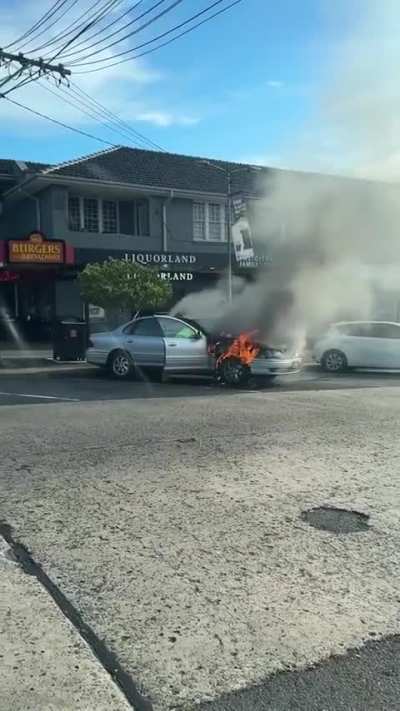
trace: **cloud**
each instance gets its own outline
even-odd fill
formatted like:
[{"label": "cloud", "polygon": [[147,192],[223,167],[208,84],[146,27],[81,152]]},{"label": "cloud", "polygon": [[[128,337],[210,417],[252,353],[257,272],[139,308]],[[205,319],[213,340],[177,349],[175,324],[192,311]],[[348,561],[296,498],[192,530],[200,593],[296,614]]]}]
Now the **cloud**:
[{"label": "cloud", "polygon": [[162,127],[168,127],[173,125],[190,126],[197,124],[200,119],[195,117],[191,117],[183,115],[181,116],[162,111],[146,111],[138,114],[135,117],[136,120],[145,122]]},{"label": "cloud", "polygon": [[272,88],[280,88],[284,86],[284,82],[283,81],[273,80],[268,80],[267,83],[268,86]]}]

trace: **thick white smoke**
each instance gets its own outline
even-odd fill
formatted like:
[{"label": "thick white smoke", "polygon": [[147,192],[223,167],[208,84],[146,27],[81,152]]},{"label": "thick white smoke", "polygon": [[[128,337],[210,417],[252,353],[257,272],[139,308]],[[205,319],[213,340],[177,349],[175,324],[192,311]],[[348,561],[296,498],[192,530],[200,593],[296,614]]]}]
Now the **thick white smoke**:
[{"label": "thick white smoke", "polygon": [[[286,330],[300,339],[303,333],[314,333],[329,322],[343,318],[398,318],[397,310],[400,303],[400,190],[396,183],[400,178],[400,93],[397,71],[399,58],[400,3],[396,0],[363,0],[356,8],[354,23],[332,66],[328,89],[319,96],[318,115],[319,134],[334,148],[335,160],[324,165],[326,175],[283,171],[265,174],[265,197],[254,207],[253,228],[255,240],[263,240],[272,261],[270,268],[259,273],[255,283],[236,282],[233,304],[224,303],[225,284],[221,283],[217,289],[185,297],[174,309],[194,318],[215,314],[239,327],[256,325],[271,339],[282,339]],[[343,173],[357,178],[327,177],[337,165],[336,157],[340,155]],[[310,147],[308,139],[303,145],[306,152]]]}]

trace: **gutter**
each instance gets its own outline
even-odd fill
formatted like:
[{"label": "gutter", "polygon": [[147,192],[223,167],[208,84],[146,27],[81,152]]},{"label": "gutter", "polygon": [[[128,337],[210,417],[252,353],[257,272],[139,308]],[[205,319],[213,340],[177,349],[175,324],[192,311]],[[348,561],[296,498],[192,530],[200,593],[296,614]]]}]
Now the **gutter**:
[{"label": "gutter", "polygon": [[[114,188],[126,190],[132,193],[142,193],[148,195],[171,197],[171,193],[176,197],[209,199],[225,201],[226,197],[224,193],[209,192],[194,190],[179,189],[168,187],[158,187],[154,186],[111,181],[96,180],[66,176],[52,175],[49,173],[45,175],[41,174],[35,174],[21,184],[25,186],[37,181],[48,186],[56,184],[61,184],[66,187],[70,184],[89,186],[93,188],[99,187]],[[20,186],[15,186],[3,194],[3,199],[6,200],[18,195],[18,190]]]}]

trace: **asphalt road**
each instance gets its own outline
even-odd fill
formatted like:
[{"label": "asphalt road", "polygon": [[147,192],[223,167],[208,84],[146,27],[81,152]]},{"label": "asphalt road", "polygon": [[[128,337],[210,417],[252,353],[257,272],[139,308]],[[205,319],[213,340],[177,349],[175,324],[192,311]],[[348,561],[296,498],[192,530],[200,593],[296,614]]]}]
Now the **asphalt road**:
[{"label": "asphalt road", "polygon": [[[23,403],[42,404],[60,401],[83,402],[100,400],[178,398],[221,397],[221,387],[217,386],[208,378],[176,378],[160,384],[150,380],[140,382],[132,380],[121,382],[113,379],[100,369],[84,365],[25,369],[10,371],[0,370],[0,405],[19,405]],[[353,372],[339,375],[329,375],[316,368],[309,368],[298,374],[277,379],[271,386],[262,389],[254,386],[246,388],[245,392],[261,392],[279,394],[300,391],[370,388],[400,386],[400,374],[394,374]],[[234,396],[238,394],[237,390],[224,389],[224,394]]]},{"label": "asphalt road", "polygon": [[[90,644],[104,645],[117,659],[131,706],[137,709],[223,711],[340,711],[379,711],[399,708],[400,558],[399,405],[397,377],[356,374],[331,378],[312,370],[265,390],[227,391],[203,382],[182,382],[163,385],[113,382],[92,370],[69,370],[62,372],[0,374],[0,425],[2,448],[0,467],[0,517],[14,541],[44,573],[63,610],[70,606],[74,623],[91,630]],[[302,517],[302,512],[319,505],[358,510],[370,516],[368,530],[347,535],[313,529]]]}]

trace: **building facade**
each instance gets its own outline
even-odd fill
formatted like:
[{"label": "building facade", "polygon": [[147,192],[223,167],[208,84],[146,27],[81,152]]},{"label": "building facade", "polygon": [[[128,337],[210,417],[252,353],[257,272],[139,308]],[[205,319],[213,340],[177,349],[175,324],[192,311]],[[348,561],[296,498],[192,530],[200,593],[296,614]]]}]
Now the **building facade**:
[{"label": "building facade", "polygon": [[[213,286],[227,270],[229,261],[227,218],[227,189],[231,186],[232,218],[236,220],[232,233],[231,253],[234,272],[251,279],[258,269],[269,269],[265,235],[260,237],[252,227],[252,207],[264,192],[269,178],[274,178],[277,171],[266,168],[255,170],[253,166],[152,151],[121,147],[101,152],[57,166],[0,159],[0,340],[13,339],[19,334],[28,341],[50,339],[54,322],[66,318],[83,318],[88,312],[81,299],[77,277],[85,265],[113,258],[130,260],[159,269],[160,278],[171,280],[174,303],[188,293]],[[375,317],[396,320],[400,317],[400,298],[396,288],[395,293],[378,294]],[[93,317],[102,316],[94,306],[89,310]],[[360,181],[353,182],[357,189],[365,190]],[[348,180],[344,187],[347,195],[350,184]]]},{"label": "building facade", "polygon": [[[86,264],[103,261],[109,258],[122,258],[158,268],[161,278],[171,281],[175,303],[187,293],[212,286],[227,269],[228,263],[226,174],[196,158],[127,148],[116,148],[58,166],[0,160],[1,213],[0,218],[0,339],[12,334],[16,328],[27,339],[48,340],[54,321],[67,317],[80,318],[85,314],[76,277]],[[237,192],[249,192],[249,167],[215,161],[225,172],[234,169],[237,173]]]}]

